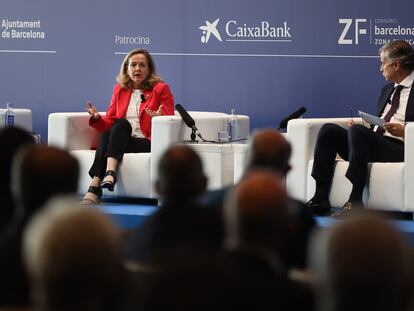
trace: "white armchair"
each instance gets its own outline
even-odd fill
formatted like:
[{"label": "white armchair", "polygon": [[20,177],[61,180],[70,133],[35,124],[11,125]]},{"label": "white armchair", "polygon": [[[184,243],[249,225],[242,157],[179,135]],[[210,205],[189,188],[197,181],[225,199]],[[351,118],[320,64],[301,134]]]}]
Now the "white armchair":
[{"label": "white armchair", "polygon": [[[118,181],[113,193],[107,192],[106,195],[148,198],[156,198],[156,194],[153,190],[153,184],[157,177],[157,164],[162,154],[170,145],[190,139],[191,130],[185,124],[177,113],[173,116],[160,116],[152,119],[152,141],[150,153],[129,153],[125,154],[118,173]],[[84,113],[69,112],[71,113],[53,113],[49,115],[48,130],[48,143],[68,150],[80,161],[81,171],[81,177],[79,185],[79,192],[83,193],[87,190],[91,180],[88,174],[89,169],[93,162],[95,151],[90,148],[97,145],[99,133],[88,125],[89,114]],[[196,125],[205,140],[217,140],[218,131],[226,130],[229,115],[223,113],[190,111],[189,113],[195,121]],[[239,134],[243,137],[247,137],[249,133],[249,117],[239,115],[241,129]],[[223,180],[214,176],[222,173],[210,170],[205,172],[210,179]],[[214,187],[223,186],[215,184]]]},{"label": "white armchair", "polygon": [[[364,202],[368,208],[375,208],[394,211],[414,211],[414,123],[408,123],[405,129],[405,162],[391,163],[381,163],[377,162],[369,164],[369,172],[367,185],[364,190]],[[313,160],[313,156],[317,135],[322,125],[326,123],[334,123],[346,127],[346,123],[349,118],[324,118],[322,119],[303,119],[291,120],[288,124],[288,138],[292,145],[292,155],[291,159],[292,171],[288,174],[287,183],[287,187],[290,194],[295,197],[304,201],[308,200],[313,196],[315,189],[315,183],[311,175]],[[347,200],[352,188],[352,183],[344,176],[349,163],[341,159],[337,159],[330,197],[331,206],[342,206]],[[354,118],[357,123],[362,120]]]}]

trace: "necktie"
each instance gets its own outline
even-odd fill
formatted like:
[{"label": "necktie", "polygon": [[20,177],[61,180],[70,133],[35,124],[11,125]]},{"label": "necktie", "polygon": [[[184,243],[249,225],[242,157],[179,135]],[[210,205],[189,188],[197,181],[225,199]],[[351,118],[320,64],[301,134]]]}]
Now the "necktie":
[{"label": "necktie", "polygon": [[[405,87],[401,85],[398,85],[395,89],[393,97],[391,102],[391,106],[389,110],[385,116],[384,117],[385,122],[389,122],[390,121],[392,116],[394,115],[397,110],[399,106],[399,105],[401,90]],[[377,130],[378,133],[383,134],[385,131],[385,129],[381,127],[378,127]]]}]

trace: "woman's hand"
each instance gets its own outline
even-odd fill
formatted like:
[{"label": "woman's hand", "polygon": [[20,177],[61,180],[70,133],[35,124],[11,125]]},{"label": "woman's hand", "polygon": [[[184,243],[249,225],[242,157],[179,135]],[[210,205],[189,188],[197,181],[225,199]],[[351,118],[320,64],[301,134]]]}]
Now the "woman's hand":
[{"label": "woman's hand", "polygon": [[347,122],[347,124],[349,127],[353,127],[351,126],[355,125],[355,123],[353,119],[349,119]]},{"label": "woman's hand", "polygon": [[89,101],[87,101],[85,110],[89,113],[92,118],[97,119],[101,116],[100,115],[95,106]]},{"label": "woman's hand", "polygon": [[405,127],[403,124],[397,123],[385,123],[384,127],[386,130],[387,131],[394,136],[399,137],[404,137],[405,131]]},{"label": "woman's hand", "polygon": [[161,116],[162,114],[162,109],[163,105],[160,105],[157,111],[154,111],[148,108],[145,108],[145,111],[151,118],[157,116]]}]

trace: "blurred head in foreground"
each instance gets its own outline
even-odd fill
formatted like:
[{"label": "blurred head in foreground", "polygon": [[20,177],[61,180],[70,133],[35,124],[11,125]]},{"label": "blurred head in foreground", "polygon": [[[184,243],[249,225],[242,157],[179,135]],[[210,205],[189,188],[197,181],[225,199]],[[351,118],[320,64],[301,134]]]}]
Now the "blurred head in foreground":
[{"label": "blurred head in foreground", "polygon": [[287,236],[289,219],[288,202],[288,197],[284,185],[283,178],[279,175],[272,172],[261,170],[250,170],[248,174],[243,178],[230,195],[225,205],[224,218],[227,242],[230,247],[235,247],[246,245],[271,249],[278,252]]},{"label": "blurred head in foreground", "polygon": [[17,155],[12,167],[12,190],[20,213],[24,214],[27,218],[42,206],[43,206],[48,199],[55,195],[66,194],[75,194],[78,186],[79,170],[79,162],[68,152],[61,149],[45,145],[35,145],[21,150]]},{"label": "blurred head in foreground", "polygon": [[121,264],[120,242],[116,230],[106,217],[96,209],[80,207],[71,199],[57,197],[49,202],[44,209],[37,214],[29,224],[24,234],[23,255],[29,274],[33,289],[33,297],[36,307],[42,310],[112,310],[116,309],[123,279],[123,272]]},{"label": "blurred head in foreground", "polygon": [[311,265],[316,274],[316,278],[319,282],[321,293],[320,310],[333,310],[337,311],[348,310],[402,310],[406,302],[408,268],[407,264],[408,256],[408,248],[402,236],[393,226],[377,216],[363,213],[358,215],[337,225],[316,237],[311,249]]}]

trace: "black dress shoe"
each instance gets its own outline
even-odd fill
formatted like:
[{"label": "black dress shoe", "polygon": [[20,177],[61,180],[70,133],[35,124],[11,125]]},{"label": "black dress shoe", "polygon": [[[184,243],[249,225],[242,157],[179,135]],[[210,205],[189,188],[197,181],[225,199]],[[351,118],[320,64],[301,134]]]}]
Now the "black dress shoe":
[{"label": "black dress shoe", "polygon": [[305,204],[305,208],[309,208],[311,211],[313,215],[321,216],[325,216],[330,215],[331,210],[331,206],[328,200],[313,198],[306,203]]},{"label": "black dress shoe", "polygon": [[331,214],[332,217],[344,217],[349,216],[352,212],[359,211],[363,210],[364,207],[362,203],[352,203],[348,201],[339,209]]}]

